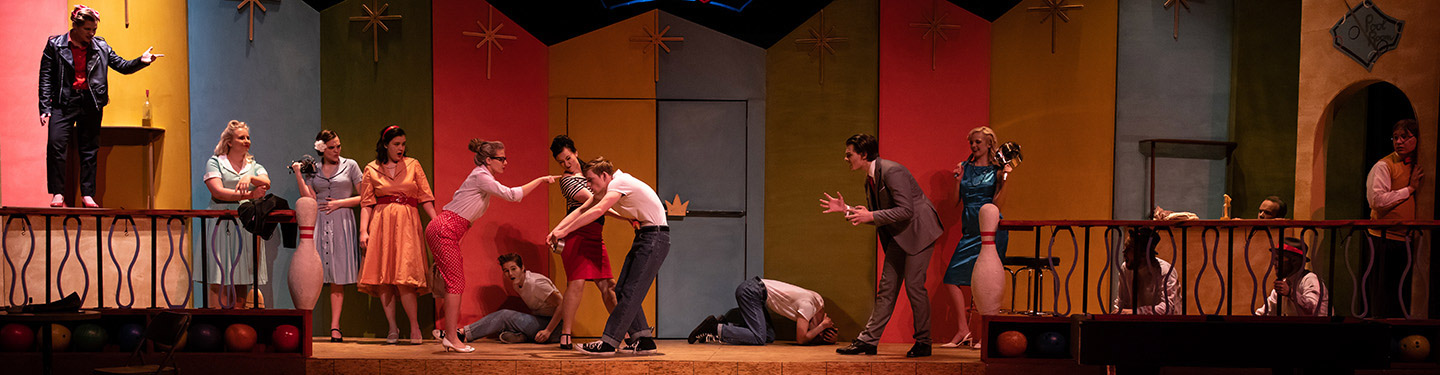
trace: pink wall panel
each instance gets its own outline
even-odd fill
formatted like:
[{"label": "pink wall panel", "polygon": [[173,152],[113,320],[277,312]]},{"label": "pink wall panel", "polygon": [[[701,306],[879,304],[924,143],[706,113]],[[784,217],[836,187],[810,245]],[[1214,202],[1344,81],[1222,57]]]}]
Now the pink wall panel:
[{"label": "pink wall panel", "polygon": [[[989,123],[990,23],[946,1],[920,0],[883,0],[880,9],[879,121],[880,155],[905,165],[913,174],[939,212],[947,233],[936,242],[926,284],[931,301],[932,338],[937,344],[947,342],[957,331],[957,310],[942,283],[943,275],[960,236],[961,211],[951,170],[969,154],[966,138],[969,129]],[[909,342],[914,331],[909,301],[902,295],[882,340],[886,342]],[[925,37],[927,29],[911,23],[928,23],[932,17],[940,17],[940,22],[949,25],[943,31],[946,36],[935,43]],[[882,263],[877,252],[877,274]]]},{"label": "pink wall panel", "polygon": [[50,201],[46,191],[45,148],[47,129],[39,126],[38,97],[38,70],[45,41],[48,36],[64,33],[68,30],[66,0],[35,0],[24,5],[10,6],[0,15],[0,60],[0,97],[8,98],[0,103],[0,118],[7,119],[0,129],[0,206],[44,206]]},{"label": "pink wall panel", "polygon": [[[435,165],[433,177],[438,208],[449,202],[454,192],[474,167],[473,154],[467,147],[469,138],[479,138],[504,142],[509,163],[505,173],[496,176],[506,186],[518,186],[546,173],[553,160],[548,150],[549,140],[547,126],[547,47],[483,1],[437,0],[434,4],[434,147]],[[499,308],[511,291],[495,260],[498,255],[511,252],[520,254],[531,271],[547,274],[550,269],[548,248],[542,243],[548,231],[549,207],[546,197],[548,186],[543,186],[518,204],[495,198],[486,214],[474,224],[462,241],[467,283],[461,315],[462,325]],[[487,46],[475,47],[483,38],[461,34],[465,32],[484,32],[477,21],[492,28],[502,24],[497,33],[515,36],[515,40],[498,39],[501,47],[490,50],[490,79],[486,78]]]}]

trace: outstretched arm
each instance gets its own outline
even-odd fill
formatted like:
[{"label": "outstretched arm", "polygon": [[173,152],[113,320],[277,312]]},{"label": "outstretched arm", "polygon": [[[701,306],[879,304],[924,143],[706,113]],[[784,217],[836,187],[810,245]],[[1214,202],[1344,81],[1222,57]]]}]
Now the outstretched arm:
[{"label": "outstretched arm", "polygon": [[[608,191],[605,196],[599,198],[598,200],[594,197],[587,201],[586,205],[572,212],[573,220],[571,216],[567,216],[566,222],[563,222],[552,231],[547,239],[547,243],[555,243],[556,240],[566,237],[574,230],[578,223],[588,223],[597,219],[606,213],[609,209],[615,205],[622,196],[619,192],[613,191]],[[576,216],[575,213],[582,212],[583,208],[583,212]]]}]

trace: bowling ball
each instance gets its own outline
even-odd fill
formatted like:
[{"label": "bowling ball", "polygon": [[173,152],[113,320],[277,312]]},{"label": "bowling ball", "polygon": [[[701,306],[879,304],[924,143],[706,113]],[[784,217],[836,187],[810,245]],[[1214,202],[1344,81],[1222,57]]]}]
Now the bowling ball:
[{"label": "bowling ball", "polygon": [[191,326],[187,333],[188,340],[194,340],[188,342],[188,346],[192,351],[205,352],[219,351],[221,340],[221,332],[213,325],[204,323],[200,323]]},{"label": "bowling ball", "polygon": [[[70,330],[65,326],[58,324],[50,324],[52,351],[65,351],[69,348],[71,336]],[[35,341],[37,343],[43,343],[42,339],[43,331],[37,331]]]},{"label": "bowling ball", "polygon": [[245,324],[236,323],[227,327],[224,336],[226,350],[232,352],[248,352],[253,348],[257,341],[257,334],[253,327]]},{"label": "bowling ball", "polygon": [[1426,337],[1419,335],[1410,335],[1400,339],[1399,344],[1400,358],[1405,361],[1412,362],[1422,361],[1428,357],[1430,353],[1430,343]]},{"label": "bowling ball", "polygon": [[76,351],[91,352],[101,351],[103,348],[108,338],[107,332],[99,325],[87,323],[77,326],[72,333],[72,342]]},{"label": "bowling ball", "polygon": [[130,352],[135,350],[143,341],[144,327],[139,324],[133,323],[128,323],[120,326],[116,333],[116,342],[119,344],[121,351]]},{"label": "bowling ball", "polygon": [[1065,355],[1068,351],[1068,342],[1065,336],[1058,332],[1046,332],[1041,335],[1037,344],[1038,350],[1045,355]]},{"label": "bowling ball", "polygon": [[1017,357],[1024,354],[1028,345],[1028,341],[1025,335],[1017,331],[1006,331],[1000,334],[996,343],[998,351],[1002,356],[1009,357]]},{"label": "bowling ball", "polygon": [[0,350],[8,352],[28,351],[34,343],[35,337],[34,331],[28,326],[21,324],[11,323],[3,326],[0,330]]},{"label": "bowling ball", "polygon": [[271,343],[274,345],[277,352],[297,352],[300,348],[301,339],[300,330],[296,327],[292,325],[281,325],[276,327],[272,334],[272,339]]}]

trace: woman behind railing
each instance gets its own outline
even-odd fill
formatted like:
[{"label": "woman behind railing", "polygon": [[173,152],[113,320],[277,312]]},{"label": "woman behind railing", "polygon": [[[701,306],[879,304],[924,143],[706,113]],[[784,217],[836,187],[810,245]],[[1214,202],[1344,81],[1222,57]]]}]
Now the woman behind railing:
[{"label": "woman behind railing", "polygon": [[[258,273],[259,281],[252,279],[253,263],[257,257],[254,253],[254,236],[233,220],[222,219],[216,221],[212,248],[204,257],[204,267],[196,267],[195,280],[209,280],[207,297],[211,306],[232,307],[247,304],[248,285],[268,284],[268,269],[263,253],[259,254]],[[206,163],[206,172],[202,178],[211,195],[210,210],[236,210],[242,202],[263,197],[270,186],[268,174],[264,167],[255,161],[250,153],[251,141],[248,124],[232,119],[223,131],[213,155]]]}]

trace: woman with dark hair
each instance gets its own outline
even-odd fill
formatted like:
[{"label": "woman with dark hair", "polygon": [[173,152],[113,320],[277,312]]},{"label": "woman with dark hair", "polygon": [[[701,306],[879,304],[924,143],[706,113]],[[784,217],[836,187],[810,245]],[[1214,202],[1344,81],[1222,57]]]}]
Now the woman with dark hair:
[{"label": "woman with dark hair", "polygon": [[[967,137],[971,155],[964,161],[958,164],[953,171],[958,184],[960,202],[963,206],[962,223],[962,236],[952,256],[943,279],[946,289],[958,311],[959,330],[948,343],[941,345],[942,348],[979,347],[980,343],[972,334],[971,321],[978,322],[978,313],[974,309],[970,291],[972,272],[979,256],[982,242],[979,224],[979,212],[983,205],[997,202],[1002,195],[1005,181],[1012,167],[1008,165],[1001,165],[995,158],[995,149],[998,144],[994,131],[986,125],[971,130]],[[1008,231],[998,231],[995,235],[996,250],[1000,258],[1005,257],[1008,241]]]},{"label": "woman with dark hair", "polygon": [[[587,281],[595,283],[607,312],[613,311],[616,301],[612,272],[602,235],[605,216],[598,219],[578,229],[565,239],[560,253],[568,279],[560,315],[563,324],[560,336],[560,349],[572,350],[573,318],[583,296],[583,286]],[[551,149],[552,155],[564,171],[560,181],[561,191],[566,201],[566,213],[571,213],[592,197],[592,190],[582,172],[582,162],[573,141],[567,135],[559,135],[552,140]],[[548,329],[537,333],[537,342],[546,342],[552,331]]]},{"label": "woman with dark hair", "polygon": [[411,344],[420,344],[423,339],[417,317],[417,296],[428,293],[428,268],[423,246],[423,232],[419,215],[422,208],[430,218],[435,218],[434,199],[426,174],[417,160],[405,156],[406,138],[403,129],[393,125],[383,129],[376,147],[376,160],[368,163],[364,170],[360,187],[361,195],[360,247],[366,251],[363,261],[358,284],[360,291],[380,297],[389,327],[386,343],[398,343],[399,333],[395,318],[395,300],[397,293],[409,319]]},{"label": "woman with dark hair", "polygon": [[[498,182],[494,175],[504,173],[508,162],[502,142],[471,139],[468,148],[475,153],[475,166],[438,217],[434,217],[425,230],[426,239],[445,283],[445,297],[443,307],[444,325],[442,332],[457,332],[461,300],[460,296],[465,286],[460,241],[472,223],[483,215],[488,207],[490,196],[497,196],[511,202],[518,202],[542,183],[551,183],[559,176],[541,176],[519,187],[507,187]],[[463,353],[473,352],[475,348],[468,346],[458,335],[450,334],[438,338],[446,351],[454,350]],[[558,321],[552,320],[546,330],[552,329]]]},{"label": "woman with dark hair", "polygon": [[315,149],[321,160],[317,170],[302,173],[302,164],[297,162],[290,166],[302,196],[316,199],[319,213],[314,223],[301,223],[314,225],[315,246],[324,266],[324,281],[330,285],[331,317],[331,342],[343,342],[343,335],[339,326],[344,297],[344,285],[355,284],[358,278],[358,256],[355,243],[357,230],[353,211],[339,209],[359,206],[361,197],[355,194],[361,182],[361,169],[354,160],[340,156],[342,145],[341,140],[336,133],[330,130],[323,130],[316,135]]}]

